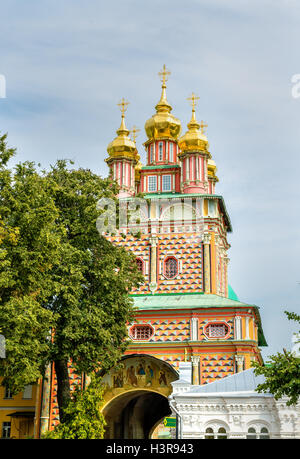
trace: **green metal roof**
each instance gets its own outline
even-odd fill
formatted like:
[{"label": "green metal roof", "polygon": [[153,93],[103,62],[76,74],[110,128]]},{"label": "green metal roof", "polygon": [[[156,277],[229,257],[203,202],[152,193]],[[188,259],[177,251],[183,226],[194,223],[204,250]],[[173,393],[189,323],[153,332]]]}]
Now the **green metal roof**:
[{"label": "green metal roof", "polygon": [[166,294],[156,295],[158,294],[150,295],[132,295],[134,302],[134,306],[140,310],[169,309],[187,309],[204,308],[249,307],[253,307],[257,308],[257,306],[244,303],[236,300],[212,294],[206,294],[201,293],[197,294]]},{"label": "green metal roof", "polygon": [[259,311],[259,307],[255,305],[251,305],[231,298],[228,298],[212,294],[197,293],[183,294],[177,294],[164,294],[142,295],[130,295],[133,299],[134,303],[134,307],[141,311],[151,311],[160,310],[160,311],[176,309],[184,310],[195,309],[233,308],[248,308],[250,307],[255,309],[258,320],[258,346],[267,346],[267,343],[263,333]]}]

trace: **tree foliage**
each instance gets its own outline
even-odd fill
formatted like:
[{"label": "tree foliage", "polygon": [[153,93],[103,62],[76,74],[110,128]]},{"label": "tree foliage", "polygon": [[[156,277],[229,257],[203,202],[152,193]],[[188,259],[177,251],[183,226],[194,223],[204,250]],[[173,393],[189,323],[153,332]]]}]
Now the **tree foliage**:
[{"label": "tree foliage", "polygon": [[[275,399],[278,400],[284,396],[288,397],[287,405],[294,405],[298,402],[300,395],[300,357],[295,355],[291,352],[287,352],[284,348],[283,353],[278,353],[274,355],[270,356],[269,360],[265,366],[260,366],[257,362],[253,363],[255,374],[258,375],[263,375],[265,378],[265,382],[257,386],[257,392],[268,392],[273,394]],[[300,323],[300,315],[286,311],[285,312],[289,320],[294,320]]]},{"label": "tree foliage", "polygon": [[118,189],[116,183],[103,179],[88,169],[71,169],[68,161],[60,160],[48,171],[41,170],[32,162],[18,163],[12,170],[8,166],[8,161],[16,152],[7,146],[5,135],[0,138],[0,302],[0,331],[6,338],[6,359],[0,359],[0,373],[3,377],[3,381],[14,393],[19,392],[28,384],[34,383],[43,373],[47,363],[54,362],[58,387],[58,400],[61,422],[70,396],[68,364],[71,360],[77,371],[89,374],[100,368],[105,372],[118,361],[125,350],[127,333],[126,322],[131,320],[133,312],[132,301],[127,293],[143,279],[137,269],[134,256],[123,249],[115,246],[97,232],[96,222],[101,212],[96,205],[99,199],[105,197],[115,199]]},{"label": "tree foliage", "polygon": [[54,430],[46,433],[42,438],[49,439],[103,439],[105,430],[104,429],[106,423],[103,415],[101,412],[103,401],[103,387],[97,377],[93,377],[88,387],[84,390],[77,388],[73,394],[65,409],[65,419],[64,423],[60,423]]}]

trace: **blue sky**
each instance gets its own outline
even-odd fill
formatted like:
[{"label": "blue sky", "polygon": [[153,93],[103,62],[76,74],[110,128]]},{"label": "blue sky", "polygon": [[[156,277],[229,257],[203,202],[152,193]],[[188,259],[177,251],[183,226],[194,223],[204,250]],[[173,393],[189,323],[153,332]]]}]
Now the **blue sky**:
[{"label": "blue sky", "polygon": [[125,121],[130,129],[134,125],[142,129],[136,142],[143,159],[144,123],[153,113],[160,96],[160,82],[157,74],[165,63],[172,73],[168,82],[167,94],[175,116],[181,120],[184,133],[191,113],[187,98],[193,90],[200,98],[196,117],[207,121],[210,150],[218,168],[219,183],[216,192],[223,195],[233,224],[233,233],[228,237],[231,245],[229,274],[230,282],[241,300],[259,306],[269,347],[263,350],[264,357],[291,346],[291,336],[298,328],[284,317],[284,310],[300,312],[300,274],[299,265],[300,245],[299,184],[300,100],[292,97],[292,75],[300,73],[299,45],[300,39],[300,3],[296,0],[164,0],[147,2],[140,0],[114,1],[84,0],[11,0],[1,6],[0,51],[0,73],[6,77],[7,99],[0,99],[0,131],[9,133],[9,144],[18,148],[17,161],[34,160],[47,167],[58,158],[71,158],[80,166],[90,168],[103,176],[107,175],[106,149],[120,123],[120,113],[117,104],[123,96],[130,101]]}]

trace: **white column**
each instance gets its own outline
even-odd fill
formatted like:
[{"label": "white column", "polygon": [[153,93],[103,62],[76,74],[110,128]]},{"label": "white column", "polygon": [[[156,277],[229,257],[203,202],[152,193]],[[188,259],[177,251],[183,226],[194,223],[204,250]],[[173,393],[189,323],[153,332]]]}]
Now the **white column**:
[{"label": "white column", "polygon": [[181,190],[183,183],[183,165],[184,165],[183,161],[180,161],[181,176],[180,177],[180,190]]},{"label": "white column", "polygon": [[245,333],[245,339],[250,339],[249,329],[249,325],[250,317],[248,316],[246,316],[245,325],[246,328]]},{"label": "white column", "polygon": [[195,385],[199,385],[199,370],[200,356],[193,356],[191,357],[192,365],[192,384]]},{"label": "white column", "polygon": [[241,320],[242,320],[240,316],[236,316],[234,320],[235,320],[235,339],[238,340],[242,339],[242,333]]},{"label": "white column", "polygon": [[125,183],[125,164],[123,161],[122,166],[122,187]]},{"label": "white column", "polygon": [[191,181],[194,181],[194,158],[192,155],[191,160]]},{"label": "white column", "polygon": [[198,339],[198,318],[194,317],[193,317],[190,322],[190,337],[191,341],[197,341]]},{"label": "white column", "polygon": [[243,371],[244,361],[245,359],[243,355],[236,355],[235,358],[237,365],[237,371],[238,373]]},{"label": "white column", "polygon": [[203,237],[204,257],[204,274],[205,288],[205,292],[203,293],[209,294],[210,292],[211,275],[210,270],[210,250],[209,252],[211,237],[210,233],[203,233]]},{"label": "white column", "polygon": [[200,180],[203,181],[203,159],[201,155],[199,158],[199,167],[200,165],[199,169],[200,175],[199,173],[200,177]]},{"label": "white column", "polygon": [[189,157],[187,157],[185,158],[186,170],[186,180],[184,181],[189,181]]}]

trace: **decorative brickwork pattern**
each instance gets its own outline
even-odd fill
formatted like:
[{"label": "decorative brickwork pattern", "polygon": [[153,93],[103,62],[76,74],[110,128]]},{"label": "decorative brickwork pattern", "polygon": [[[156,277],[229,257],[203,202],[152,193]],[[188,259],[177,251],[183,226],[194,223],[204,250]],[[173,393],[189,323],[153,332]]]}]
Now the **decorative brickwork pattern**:
[{"label": "decorative brickwork pattern", "polygon": [[234,373],[234,359],[233,355],[224,354],[226,355],[209,355],[201,358],[201,367],[200,371],[201,375],[201,384],[204,384],[212,382],[217,379],[224,378],[222,377],[228,376]]},{"label": "decorative brickwork pattern", "polygon": [[[163,342],[170,341],[177,342],[186,341],[190,339],[190,324],[188,319],[160,319],[148,321],[146,322],[154,328],[154,335],[150,338],[148,342]],[[138,321],[135,323],[139,323]]]},{"label": "decorative brickwork pattern", "polygon": [[[157,234],[158,242],[157,278],[158,284],[155,294],[168,293],[194,293],[203,291],[202,254],[202,246],[200,238],[193,233],[189,234],[181,233],[169,233],[165,234]],[[150,259],[150,253],[149,234],[142,235],[138,238],[128,234],[125,239],[120,236],[107,238],[113,243],[123,247],[127,250],[134,253],[137,258],[141,259],[144,263],[144,269],[145,283],[137,289],[134,289],[132,293],[147,294],[151,294],[149,287]],[[168,256],[177,258],[178,264],[178,273],[174,278],[169,279],[164,276],[164,267],[163,263]]]}]

